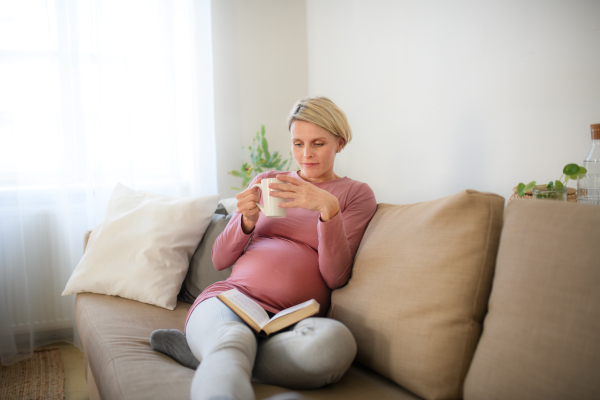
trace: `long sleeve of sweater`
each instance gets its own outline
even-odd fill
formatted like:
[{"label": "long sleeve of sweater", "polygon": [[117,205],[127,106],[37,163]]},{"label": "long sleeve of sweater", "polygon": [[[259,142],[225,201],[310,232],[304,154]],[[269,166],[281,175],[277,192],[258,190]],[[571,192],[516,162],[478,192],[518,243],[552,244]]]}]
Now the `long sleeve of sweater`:
[{"label": "long sleeve of sweater", "polygon": [[219,235],[214,244],[211,252],[212,260],[216,270],[220,271],[229,267],[234,264],[241,255],[249,241],[251,240],[252,234],[245,234],[242,229],[241,224],[242,213],[236,212],[231,219],[224,231]]},{"label": "long sleeve of sweater", "polygon": [[318,221],[318,242],[319,270],[328,287],[334,289],[344,285],[349,279],[354,259],[364,232],[377,207],[375,197],[371,189],[366,185],[361,185],[352,197],[351,203],[346,205],[345,209],[341,211],[328,222]]}]

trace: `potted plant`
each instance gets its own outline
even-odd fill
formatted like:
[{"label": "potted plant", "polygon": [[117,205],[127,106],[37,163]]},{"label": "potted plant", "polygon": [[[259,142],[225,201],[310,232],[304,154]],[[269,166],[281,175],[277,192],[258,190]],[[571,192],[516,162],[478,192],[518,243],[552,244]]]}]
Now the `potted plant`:
[{"label": "potted plant", "polygon": [[[517,185],[516,190],[518,198],[523,198],[524,195],[531,190],[533,200],[534,199],[545,199],[566,201],[567,197],[568,189],[566,185],[569,180],[576,180],[578,175],[584,175],[587,173],[586,169],[576,164],[572,163],[566,165],[563,169],[563,173],[559,179],[559,180],[551,181],[547,184],[536,185],[536,181],[530,182],[526,185],[522,182]],[[564,179],[564,182],[560,180]]]},{"label": "potted plant", "polygon": [[234,190],[242,190],[247,187],[250,181],[258,174],[267,170],[288,170],[292,162],[292,156],[291,151],[289,159],[284,161],[277,150],[272,155],[269,151],[268,142],[265,136],[265,126],[261,125],[261,131],[256,133],[252,146],[248,146],[250,157],[250,162],[244,162],[244,147],[242,147],[242,159],[243,163],[239,170],[233,170],[228,173],[242,179],[242,183],[241,188],[231,187]]}]

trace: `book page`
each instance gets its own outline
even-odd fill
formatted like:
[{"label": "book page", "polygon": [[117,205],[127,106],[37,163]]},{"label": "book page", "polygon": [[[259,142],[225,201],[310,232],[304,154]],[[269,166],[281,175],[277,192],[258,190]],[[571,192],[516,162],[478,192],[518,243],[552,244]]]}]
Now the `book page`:
[{"label": "book page", "polygon": [[307,301],[281,311],[273,316],[268,322],[270,322],[276,319],[301,309],[307,306],[313,302],[313,300],[309,300]]},{"label": "book page", "polygon": [[260,326],[261,328],[269,322],[268,314],[254,301],[235,289],[234,289],[221,293],[221,294],[242,310]]}]

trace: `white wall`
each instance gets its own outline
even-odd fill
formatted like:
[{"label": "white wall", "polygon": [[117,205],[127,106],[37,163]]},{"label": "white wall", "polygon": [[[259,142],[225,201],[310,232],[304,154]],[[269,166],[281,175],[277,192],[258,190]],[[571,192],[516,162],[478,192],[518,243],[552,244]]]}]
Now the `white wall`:
[{"label": "white wall", "polygon": [[[264,123],[271,151],[277,150],[287,156],[291,148],[290,136],[286,124],[286,118],[296,100],[308,94],[308,73],[306,19],[306,1],[252,0],[218,0],[212,2],[213,50],[215,105],[215,119],[218,185],[222,198],[234,196],[236,191],[228,189],[232,186],[239,187],[242,180],[226,173],[233,169],[239,169],[241,165],[241,147],[251,145],[253,137]],[[244,151],[248,160],[248,152]]]},{"label": "white wall", "polygon": [[329,95],[348,115],[356,139],[338,156],[336,173],[370,183],[379,202],[408,203],[439,198],[467,188],[498,193],[507,198],[517,183],[533,180],[544,182],[559,178],[563,166],[571,161],[581,165],[591,146],[589,125],[600,121],[600,1],[458,1],[308,0],[307,21],[310,95]]}]

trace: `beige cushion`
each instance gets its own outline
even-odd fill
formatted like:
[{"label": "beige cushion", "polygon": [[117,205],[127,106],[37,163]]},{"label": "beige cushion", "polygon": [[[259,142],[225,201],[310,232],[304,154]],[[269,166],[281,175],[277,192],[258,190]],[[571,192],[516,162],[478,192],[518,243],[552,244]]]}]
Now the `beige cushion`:
[{"label": "beige cushion", "polygon": [[[76,304],[77,323],[92,377],[88,376],[88,384],[93,387],[95,382],[98,391],[103,399],[117,400],[182,399],[189,400],[194,371],[178,364],[167,356],[152,350],[149,341],[150,333],[156,329],[183,329],[187,311],[191,305],[180,302],[174,311],[121,298],[87,293],[77,295]],[[306,390],[298,391],[308,400],[362,400],[367,399],[390,400],[419,400],[421,399],[390,381],[362,366],[354,365],[338,383],[316,390]],[[274,394],[290,391],[285,388],[255,383],[254,387],[257,399],[264,399]]]},{"label": "beige cushion", "polygon": [[[393,382],[385,378],[360,364],[354,363],[341,379],[341,380],[335,383],[316,390],[294,390],[302,395],[305,400],[422,400],[421,398],[402,388]],[[291,392],[287,388],[256,383],[253,384],[255,394],[257,399],[266,399],[277,394]]]},{"label": "beige cushion", "polygon": [[504,199],[500,196],[472,191],[463,191],[453,196],[433,201],[409,205],[380,204],[367,229],[356,257],[351,278],[347,286],[333,292],[330,316],[347,325],[357,340],[359,361],[425,399],[457,399],[462,397],[462,385],[478,340],[489,294],[502,222]]},{"label": "beige cushion", "polygon": [[149,342],[151,332],[157,329],[178,329],[183,331],[186,317],[190,304],[179,302],[176,308],[172,311],[131,300],[116,297],[87,293],[77,294],[76,303],[77,326],[95,383],[102,399],[118,400],[153,399],[189,399],[190,388],[194,371],[182,366],[169,357],[152,349]]},{"label": "beige cushion", "polygon": [[465,400],[521,399],[526,400],[600,399],[600,207],[551,201],[532,201],[516,200],[507,207],[494,281],[483,333],[465,384]]},{"label": "beige cushion", "polygon": [[69,280],[62,295],[66,295],[88,292],[118,296],[170,309],[175,308],[179,291],[189,266],[190,259],[205,231],[217,206],[219,196],[215,195],[193,198],[176,198],[132,190],[119,183],[112,193],[103,222],[92,231],[85,253]]}]

